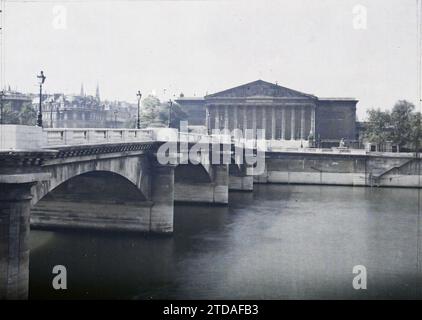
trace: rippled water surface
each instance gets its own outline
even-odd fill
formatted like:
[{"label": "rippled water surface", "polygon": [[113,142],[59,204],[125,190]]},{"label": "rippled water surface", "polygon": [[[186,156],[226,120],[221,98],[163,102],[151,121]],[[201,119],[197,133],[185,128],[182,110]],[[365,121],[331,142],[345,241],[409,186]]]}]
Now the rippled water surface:
[{"label": "rippled water surface", "polygon": [[[378,298],[422,298],[421,281],[417,276],[418,191],[409,189],[382,189],[318,186],[256,185],[254,193],[230,192],[230,206],[175,205],[175,233],[171,236],[162,236],[86,231],[31,231],[30,299],[58,298],[167,299],[227,299]],[[66,265],[68,274],[68,291],[54,291],[51,286],[53,265]],[[368,290],[355,291],[352,286],[354,265],[365,265],[368,273]]]}]

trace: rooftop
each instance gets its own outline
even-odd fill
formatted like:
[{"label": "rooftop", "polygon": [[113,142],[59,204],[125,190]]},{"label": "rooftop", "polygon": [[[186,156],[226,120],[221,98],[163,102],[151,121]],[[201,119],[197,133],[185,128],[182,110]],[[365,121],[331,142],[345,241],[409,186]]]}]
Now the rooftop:
[{"label": "rooftop", "polygon": [[318,97],[318,100],[329,101],[359,101],[355,98],[349,97]]},{"label": "rooftop", "polygon": [[204,97],[179,97],[174,100],[176,101],[203,101],[204,99]]}]

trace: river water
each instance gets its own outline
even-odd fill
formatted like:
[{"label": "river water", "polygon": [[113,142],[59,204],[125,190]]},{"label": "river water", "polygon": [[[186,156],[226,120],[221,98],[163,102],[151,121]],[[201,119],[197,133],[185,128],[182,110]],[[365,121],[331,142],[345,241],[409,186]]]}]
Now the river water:
[{"label": "river water", "polygon": [[[54,298],[111,299],[328,299],[422,298],[421,278],[417,276],[418,190],[411,189],[280,185],[255,185],[254,193],[230,192],[230,206],[175,205],[175,233],[171,236],[166,236],[88,231],[31,231],[30,284],[30,299]],[[64,265],[67,269],[67,290],[52,290],[52,270],[54,265]],[[352,285],[355,265],[364,265],[367,271],[367,290],[355,290]]]}]

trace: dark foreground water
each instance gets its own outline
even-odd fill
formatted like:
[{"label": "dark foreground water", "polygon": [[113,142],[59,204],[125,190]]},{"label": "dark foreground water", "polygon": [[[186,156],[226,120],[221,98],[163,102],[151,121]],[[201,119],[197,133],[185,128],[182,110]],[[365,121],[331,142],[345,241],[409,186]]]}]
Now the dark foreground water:
[{"label": "dark foreground water", "polygon": [[[417,276],[417,235],[418,191],[407,189],[381,189],[316,186],[257,185],[253,193],[230,193],[230,207],[214,207],[191,205],[177,205],[175,215],[175,232],[173,236],[164,237],[134,234],[121,234],[86,231],[31,231],[30,299],[56,298],[167,299],[230,299],[377,298],[422,298],[422,281]],[[54,291],[51,286],[53,265],[66,265],[68,274],[68,291]],[[368,273],[368,290],[354,290],[352,286],[353,275],[352,270],[354,265],[365,265]]]}]

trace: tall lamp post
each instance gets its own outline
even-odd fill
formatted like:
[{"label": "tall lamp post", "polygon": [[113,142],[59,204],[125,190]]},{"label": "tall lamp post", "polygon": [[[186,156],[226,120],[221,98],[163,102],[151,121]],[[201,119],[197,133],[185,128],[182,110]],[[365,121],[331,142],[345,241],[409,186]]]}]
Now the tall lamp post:
[{"label": "tall lamp post", "polygon": [[43,72],[44,71],[41,71],[39,76],[38,74],[37,77],[39,80],[40,91],[39,100],[39,108],[37,118],[37,125],[38,127],[42,127],[43,126],[42,113],[42,86],[44,83],[46,78]]},{"label": "tall lamp post", "polygon": [[4,115],[3,110],[4,105],[3,104],[3,99],[5,94],[3,90],[1,91],[0,92],[0,124],[3,124],[4,122],[4,118],[3,120]]},{"label": "tall lamp post", "polygon": [[173,103],[171,99],[169,101],[169,107],[168,122],[168,128],[170,128],[171,122],[171,115],[172,105]]},{"label": "tall lamp post", "polygon": [[117,116],[118,112],[116,109],[114,112],[114,127],[117,128]]},{"label": "tall lamp post", "polygon": [[142,95],[140,91],[138,90],[137,94],[138,102],[137,118],[137,122],[136,127],[138,129],[140,129],[140,106]]}]

